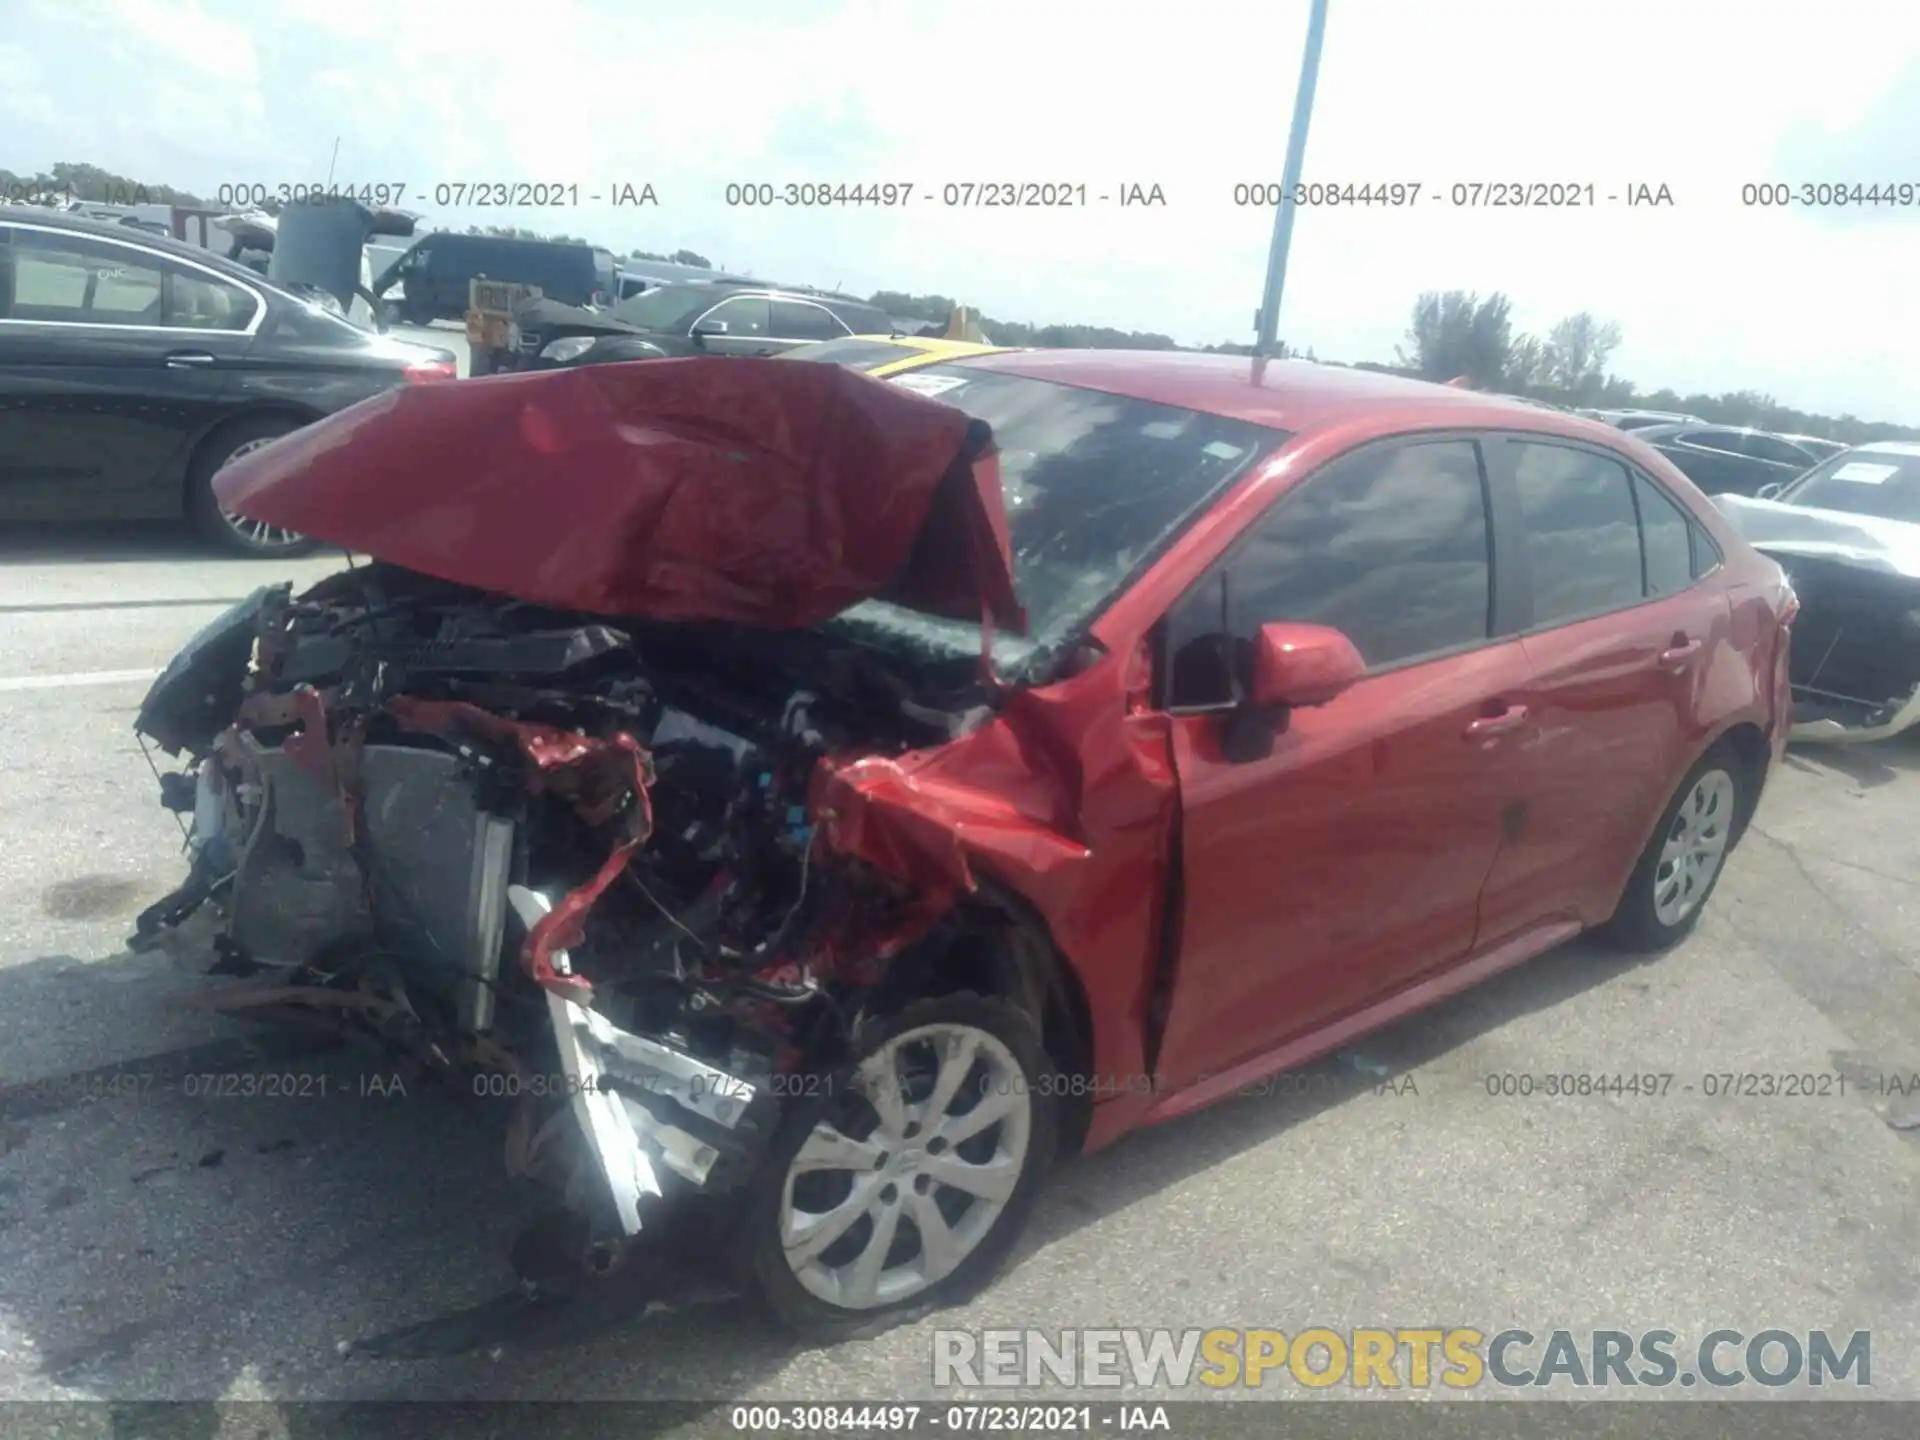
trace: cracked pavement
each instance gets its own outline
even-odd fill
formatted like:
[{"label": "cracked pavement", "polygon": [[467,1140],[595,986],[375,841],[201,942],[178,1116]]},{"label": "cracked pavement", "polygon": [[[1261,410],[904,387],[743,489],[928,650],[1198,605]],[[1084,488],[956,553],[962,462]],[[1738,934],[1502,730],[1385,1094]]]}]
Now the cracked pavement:
[{"label": "cracked pavement", "polygon": [[[1920,1075],[1920,736],[1857,750],[1801,748],[1778,774],[1697,935],[1672,955],[1637,962],[1581,940],[1305,1072],[1289,1085],[1138,1136],[1058,1174],[1013,1270],[973,1304],[859,1344],[804,1351],[716,1286],[643,1314],[629,1296],[556,1315],[514,1309],[504,1249],[525,1204],[500,1173],[500,1102],[370,1088],[368,1058],[312,1050],[185,1007],[205,957],[124,952],[132,915],[178,882],[180,841],[127,726],[145,683],[113,674],[158,666],[222,605],[291,567],[213,560],[167,537],[87,534],[0,540],[0,678],[93,676],[88,682],[0,689],[0,1080],[11,1086],[0,1121],[0,1399],[811,1398],[930,1396],[932,1329],[1085,1325],[1275,1327],[1671,1328],[1694,1341],[1714,1328],[1872,1329],[1874,1394],[1920,1399],[1920,1097],[1876,1090],[1875,1077]],[[1489,1075],[1670,1074],[1660,1096],[1494,1097]],[[307,1078],[272,1100],[188,1096],[185,1077],[240,1067]],[[1844,1095],[1713,1094],[1709,1075],[1845,1075]],[[106,1093],[73,1077],[115,1063],[135,1078]]]}]

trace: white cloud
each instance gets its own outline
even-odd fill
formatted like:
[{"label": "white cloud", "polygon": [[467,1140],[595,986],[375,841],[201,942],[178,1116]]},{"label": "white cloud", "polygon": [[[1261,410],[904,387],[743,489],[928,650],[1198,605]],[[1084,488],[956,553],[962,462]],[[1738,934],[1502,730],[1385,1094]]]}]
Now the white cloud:
[{"label": "white cloud", "polygon": [[[675,9],[575,0],[481,10],[448,0],[17,1],[31,18],[8,41],[34,54],[41,90],[61,107],[56,122],[25,86],[0,99],[15,170],[73,158],[192,188],[323,175],[339,136],[338,178],[405,180],[428,205],[437,181],[520,179],[577,182],[590,195],[618,180],[654,183],[661,207],[449,215],[591,234],[621,248],[693,248],[722,263],[798,281],[948,293],[1004,318],[1113,324],[1198,341],[1248,337],[1265,262],[1272,212],[1231,203],[1235,181],[1278,179],[1299,62],[1306,0],[1190,0],[1179,7],[989,0],[954,6],[708,1]],[[1421,182],[1429,196],[1414,210],[1300,211],[1281,331],[1333,358],[1388,358],[1420,289],[1504,289],[1527,326],[1589,308],[1622,323],[1618,369],[1650,387],[1763,390],[1808,407],[1920,422],[1920,378],[1892,349],[1920,327],[1920,296],[1901,288],[1920,208],[1872,226],[1742,207],[1741,182],[1785,178],[1776,166],[1867,168],[1911,155],[1912,126],[1886,100],[1914,90],[1920,6],[1871,0],[1774,23],[1771,11],[1725,0],[1541,4],[1536,0],[1333,0],[1306,165],[1309,179]],[[1163,185],[1166,210],[956,210],[939,203],[942,184],[1004,180]],[[1672,210],[1455,210],[1445,196],[1456,180],[1591,181],[1599,198],[1638,181],[1672,188]],[[727,206],[728,181],[911,181],[919,193],[904,211],[767,211]]]}]

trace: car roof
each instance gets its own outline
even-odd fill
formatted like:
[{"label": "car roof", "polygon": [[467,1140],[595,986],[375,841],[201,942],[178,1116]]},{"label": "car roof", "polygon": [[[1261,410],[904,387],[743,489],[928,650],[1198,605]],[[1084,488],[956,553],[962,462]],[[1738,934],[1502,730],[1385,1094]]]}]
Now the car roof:
[{"label": "car roof", "polygon": [[1908,441],[1880,441],[1866,443],[1849,448],[1855,451],[1908,456],[1920,456],[1920,442]]},{"label": "car roof", "polygon": [[137,227],[23,206],[0,206],[0,228],[11,226],[33,226],[137,244],[159,253],[182,259],[257,286],[264,279],[257,272],[237,264],[218,252]]},{"label": "car roof", "polygon": [[1577,438],[1617,440],[1619,433],[1602,423],[1506,397],[1405,378],[1381,372],[1324,365],[1304,360],[1259,361],[1250,357],[1194,352],[1074,349],[1070,350],[1002,350],[956,358],[961,366],[1065,384],[1236,419],[1296,434],[1383,412],[1403,411],[1409,419],[1444,416],[1462,426],[1542,430]]}]

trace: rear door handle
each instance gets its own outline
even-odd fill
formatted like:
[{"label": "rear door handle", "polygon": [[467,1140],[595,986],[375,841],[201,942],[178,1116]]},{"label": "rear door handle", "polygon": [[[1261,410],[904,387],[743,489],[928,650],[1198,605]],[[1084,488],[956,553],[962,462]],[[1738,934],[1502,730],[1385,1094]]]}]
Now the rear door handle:
[{"label": "rear door handle", "polygon": [[164,363],[168,368],[191,369],[208,367],[216,363],[216,358],[213,354],[206,352],[181,350],[169,352],[164,356]]},{"label": "rear door handle", "polygon": [[1521,705],[1509,705],[1496,714],[1484,715],[1470,722],[1465,728],[1464,734],[1467,739],[1473,740],[1497,737],[1510,732],[1525,724],[1529,717],[1528,707]]},{"label": "rear door handle", "polygon": [[1659,660],[1661,668],[1675,672],[1685,667],[1701,649],[1701,642],[1695,638],[1672,646],[1661,653]]}]

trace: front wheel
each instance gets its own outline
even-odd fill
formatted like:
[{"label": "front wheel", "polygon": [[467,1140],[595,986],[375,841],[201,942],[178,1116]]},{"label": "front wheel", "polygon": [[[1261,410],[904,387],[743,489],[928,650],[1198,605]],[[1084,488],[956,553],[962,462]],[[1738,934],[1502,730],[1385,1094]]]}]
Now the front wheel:
[{"label": "front wheel", "polygon": [[1606,926],[1606,935],[1624,948],[1644,952],[1660,951],[1677,943],[1693,930],[1723,870],[1745,807],[1752,804],[1750,771],[1728,745],[1714,746],[1684,777],[1635,867],[1616,910]]},{"label": "front wheel", "polygon": [[790,1107],[747,1198],[742,1248],[749,1279],[783,1323],[815,1339],[847,1339],[869,1334],[977,1292],[998,1272],[1030,1215],[1057,1144],[1058,1105],[1039,1033],[1024,1012],[1003,1001],[965,994],[914,1002],[861,1038],[853,1064]]},{"label": "front wheel", "polygon": [[213,477],[228,463],[265,446],[300,427],[296,421],[282,417],[261,417],[236,423],[214,437],[195,460],[188,478],[188,516],[205,540],[231,554],[260,558],[288,558],[308,554],[316,548],[316,542],[295,532],[255,521],[222,509],[212,489]]}]

